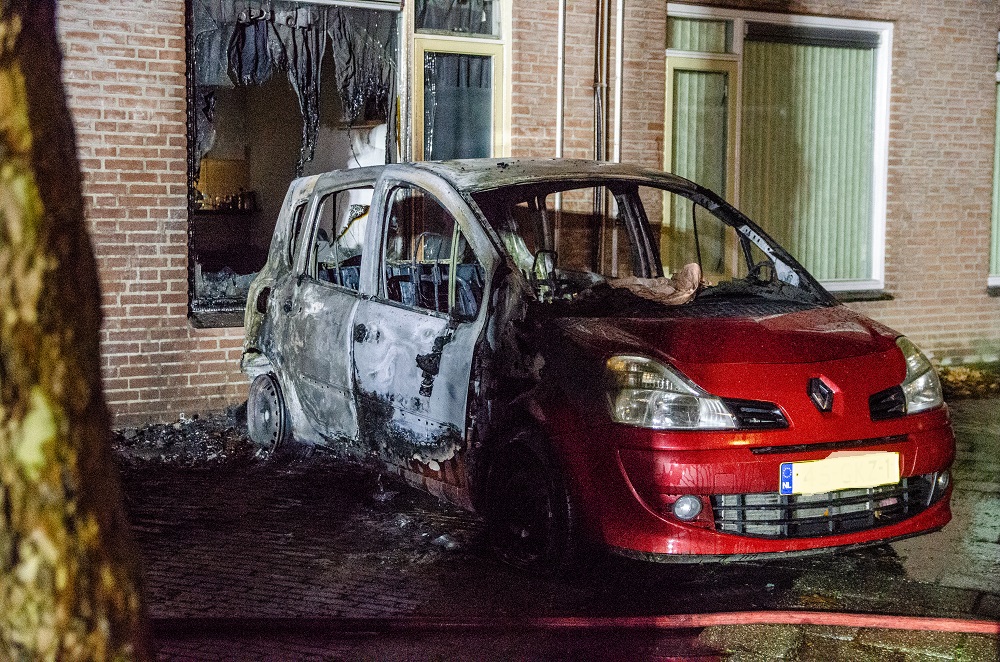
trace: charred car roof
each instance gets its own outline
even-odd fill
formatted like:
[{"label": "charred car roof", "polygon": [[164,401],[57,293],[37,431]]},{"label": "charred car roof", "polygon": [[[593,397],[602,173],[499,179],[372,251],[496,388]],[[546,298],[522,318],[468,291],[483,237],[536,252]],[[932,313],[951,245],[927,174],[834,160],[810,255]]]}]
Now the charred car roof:
[{"label": "charred car roof", "polygon": [[448,181],[456,189],[471,193],[493,190],[509,186],[560,180],[575,181],[619,179],[658,184],[691,191],[701,189],[689,181],[675,175],[628,164],[577,159],[554,159],[501,158],[497,159],[466,159],[436,162],[419,162],[390,166],[386,166],[386,172],[398,167],[413,168],[429,171]]}]

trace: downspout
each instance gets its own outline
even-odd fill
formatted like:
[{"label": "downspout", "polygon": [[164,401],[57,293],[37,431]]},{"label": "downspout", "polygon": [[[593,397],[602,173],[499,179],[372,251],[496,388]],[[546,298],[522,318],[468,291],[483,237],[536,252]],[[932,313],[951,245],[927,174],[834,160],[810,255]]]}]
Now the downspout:
[{"label": "downspout", "polygon": [[[623,93],[623,74],[624,8],[625,0],[617,0],[616,7],[615,42],[615,78],[614,97],[615,117],[613,132],[612,160],[617,163],[621,162],[623,115],[622,101]],[[618,225],[616,222],[612,229],[612,250],[611,273],[614,277],[618,277]]]},{"label": "downspout", "polygon": [[[558,12],[557,35],[557,59],[556,102],[555,158],[562,158],[564,154],[564,100],[565,78],[565,40],[566,0],[560,0]],[[559,246],[562,193],[558,192],[554,197],[555,213],[554,242],[555,246]]]},{"label": "downspout", "polygon": [[565,40],[566,0],[560,0],[558,12],[557,37],[556,121],[555,144],[555,158],[563,158],[564,124],[564,99],[565,77]]},{"label": "downspout", "polygon": [[612,161],[617,162],[621,161],[623,115],[622,105],[623,87],[624,5],[626,0],[617,0],[616,22],[615,29],[615,77],[614,94],[615,120],[613,130],[613,152]]},{"label": "downspout", "polygon": [[595,43],[593,93],[594,97],[594,160],[602,160],[606,159],[605,114],[605,102],[607,87],[607,54],[608,50],[607,35],[609,27],[608,0],[596,0]]},{"label": "downspout", "polygon": [[[606,160],[605,104],[608,66],[607,58],[608,52],[607,34],[610,27],[610,17],[608,11],[608,0],[596,0],[594,72],[593,90],[594,102],[594,159],[598,161]],[[593,208],[594,225],[602,238],[605,232],[605,194],[603,188],[598,187],[594,189]],[[604,265],[604,241],[597,241],[594,245],[594,253],[591,264],[600,272],[600,265]]]}]

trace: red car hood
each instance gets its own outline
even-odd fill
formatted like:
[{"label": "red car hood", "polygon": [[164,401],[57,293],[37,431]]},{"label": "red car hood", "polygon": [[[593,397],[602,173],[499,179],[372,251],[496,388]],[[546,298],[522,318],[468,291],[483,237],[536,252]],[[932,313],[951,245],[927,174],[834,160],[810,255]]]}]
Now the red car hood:
[{"label": "red car hood", "polygon": [[896,332],[841,305],[782,314],[754,317],[705,317],[697,315],[669,318],[591,318],[566,320],[564,328],[573,336],[596,348],[603,346],[612,351],[621,351],[630,346],[633,351],[660,356],[676,364],[687,365],[710,364],[792,364],[825,362],[883,352],[895,348]]}]

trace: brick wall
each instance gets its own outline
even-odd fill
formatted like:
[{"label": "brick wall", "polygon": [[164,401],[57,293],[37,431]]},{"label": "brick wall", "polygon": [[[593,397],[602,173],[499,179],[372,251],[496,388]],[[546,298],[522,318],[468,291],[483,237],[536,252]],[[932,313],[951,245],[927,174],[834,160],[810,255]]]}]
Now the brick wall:
[{"label": "brick wall", "polygon": [[[849,305],[904,332],[939,359],[996,355],[1000,349],[1000,299],[987,297],[995,111],[996,32],[1000,22],[996,4],[970,1],[930,4],[909,0],[860,3],[817,0],[806,2],[721,2],[704,4],[768,11],[895,22],[891,87],[886,272],[886,290],[892,301],[853,303]],[[665,6],[661,3],[626,3],[624,61],[623,160],[662,167],[665,66]],[[514,0],[514,154],[546,157],[555,153],[556,2],[541,9],[525,0]],[[568,3],[566,74],[566,156],[593,156],[593,112],[594,2]],[[614,64],[612,59],[608,99],[611,119]]]},{"label": "brick wall", "polygon": [[[104,373],[108,400],[119,425],[217,409],[243,398],[246,382],[237,367],[242,335],[240,330],[196,330],[187,321],[187,262],[184,1],[64,0],[59,3],[59,28],[64,50],[64,79],[75,119],[88,217],[104,285]],[[1000,346],[1000,299],[987,297],[995,94],[994,80],[997,15],[996,4],[969,0],[930,4],[907,0],[864,3],[817,0],[808,2],[745,2],[748,9],[894,21],[886,275],[886,288],[893,301],[857,303],[852,306],[908,334],[940,357],[988,353]],[[513,0],[513,153],[524,156],[554,156],[557,3]],[[623,159],[656,166],[662,165],[665,4],[631,2],[626,4]],[[593,156],[594,1],[568,0],[564,153],[572,158]],[[607,100],[612,118],[614,61],[610,62]]]},{"label": "brick wall", "polygon": [[243,330],[196,330],[187,321],[187,250],[184,1],[64,0],[58,4],[58,29],[63,47],[63,78],[75,122],[88,223],[99,264],[105,316],[102,335],[106,395],[117,426],[148,420],[173,420],[180,414],[218,410],[245,395],[245,379],[237,369]]}]

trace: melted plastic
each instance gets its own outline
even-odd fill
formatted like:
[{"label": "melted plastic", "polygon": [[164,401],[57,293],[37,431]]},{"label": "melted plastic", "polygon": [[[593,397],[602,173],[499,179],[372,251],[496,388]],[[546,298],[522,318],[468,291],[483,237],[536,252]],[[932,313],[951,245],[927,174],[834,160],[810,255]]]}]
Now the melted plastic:
[{"label": "melted plastic", "polygon": [[313,158],[320,125],[320,85],[323,56],[329,42],[333,52],[336,78],[344,109],[342,121],[352,125],[360,121],[387,121],[393,115],[389,111],[395,75],[395,13],[385,11],[313,5],[277,0],[266,3],[236,3],[195,0],[193,8],[195,95],[195,148],[197,160],[211,149],[214,138],[212,96],[216,87],[261,85],[277,71],[284,70],[296,95],[303,120],[302,138],[296,176],[302,175],[304,164]]}]

